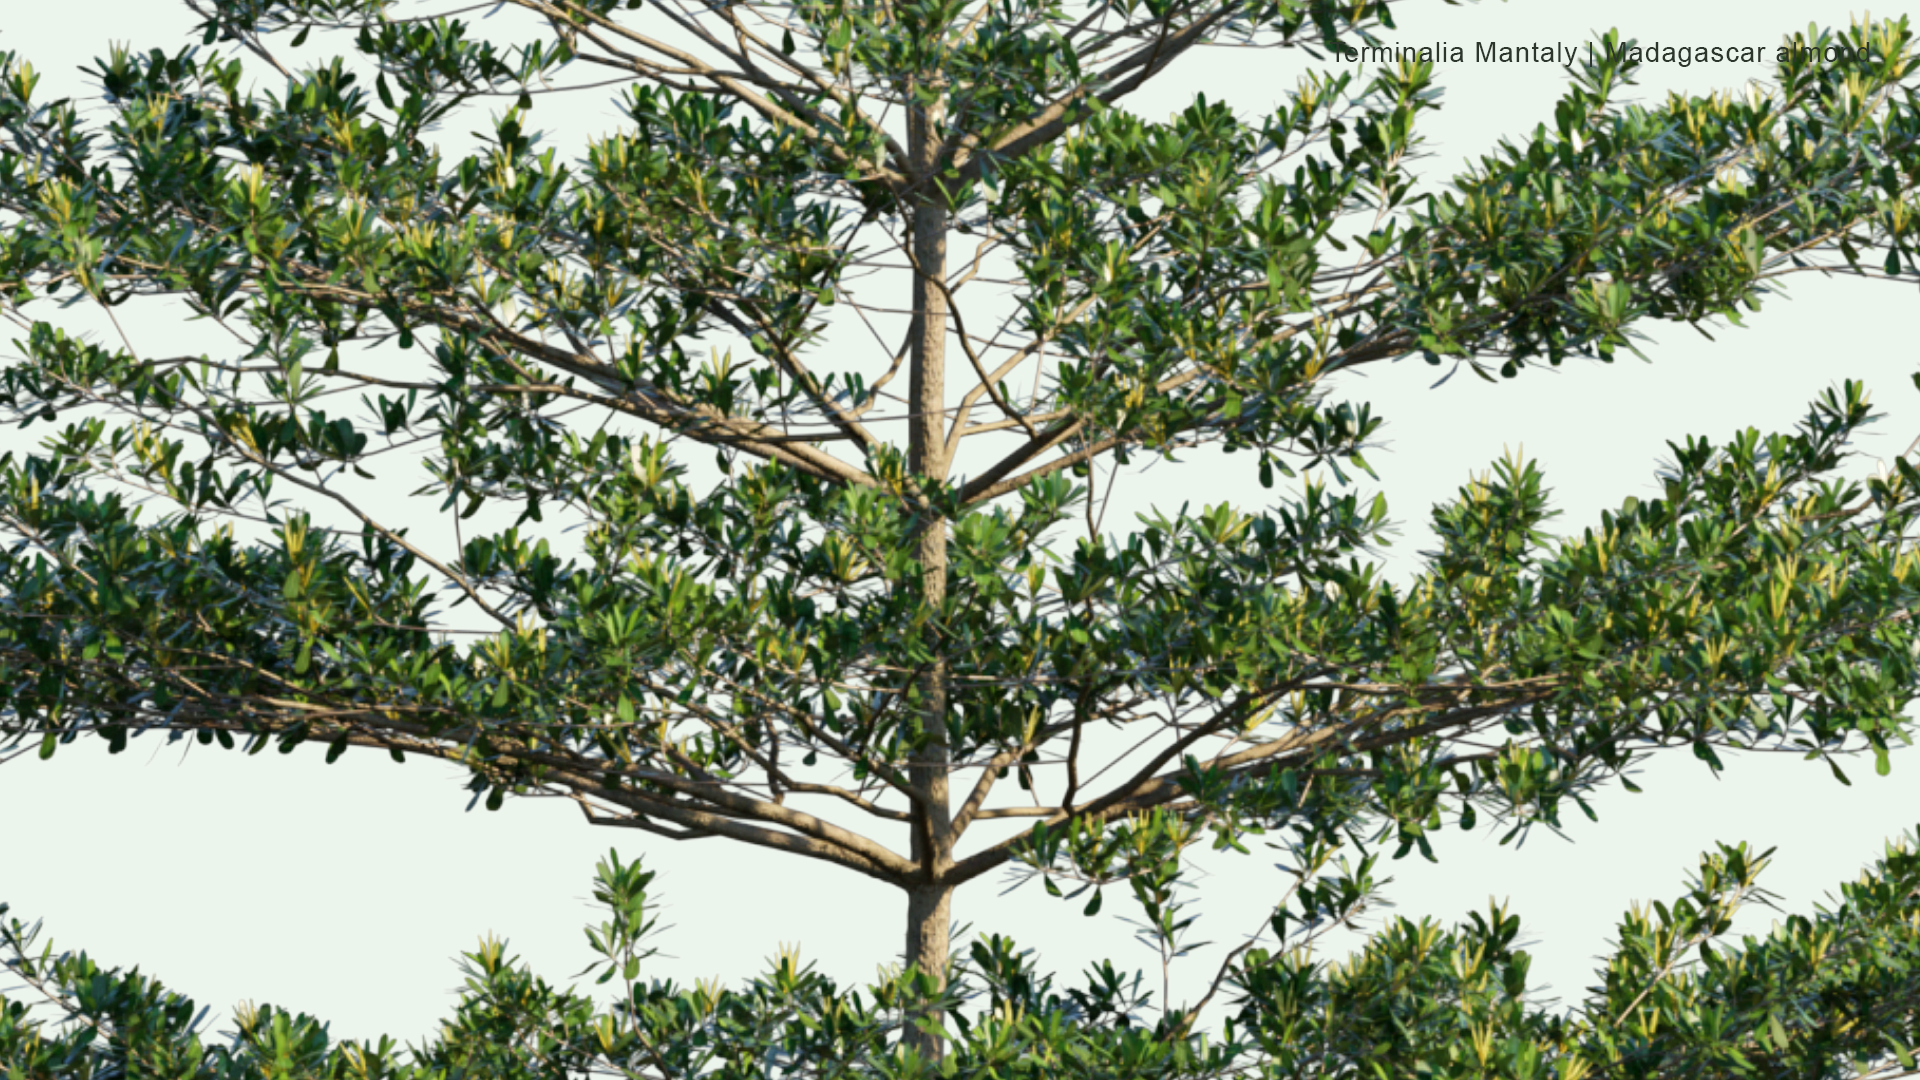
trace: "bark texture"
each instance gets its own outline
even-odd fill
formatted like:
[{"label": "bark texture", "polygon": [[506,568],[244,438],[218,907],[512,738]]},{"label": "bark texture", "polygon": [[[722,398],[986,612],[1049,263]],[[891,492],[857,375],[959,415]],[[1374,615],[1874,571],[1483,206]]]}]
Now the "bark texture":
[{"label": "bark texture", "polygon": [[[945,356],[948,315],[944,285],[948,215],[946,200],[935,179],[945,112],[937,102],[914,108],[909,120],[909,139],[916,180],[909,242],[914,270],[911,299],[909,468],[917,475],[943,481],[949,466],[945,425]],[[949,796],[950,749],[946,738],[949,669],[943,646],[936,645],[934,658],[916,681],[919,723],[928,740],[908,772],[918,803],[913,812],[912,860],[919,869],[908,891],[905,962],[933,976],[937,985],[944,988],[950,943],[954,835]],[[946,599],[947,525],[928,506],[917,534],[917,558],[922,568],[921,587],[926,604],[935,609]],[[911,1030],[906,1041],[927,1057],[943,1056],[943,1039]],[[939,1010],[927,1010],[921,1017],[939,1021]]]}]

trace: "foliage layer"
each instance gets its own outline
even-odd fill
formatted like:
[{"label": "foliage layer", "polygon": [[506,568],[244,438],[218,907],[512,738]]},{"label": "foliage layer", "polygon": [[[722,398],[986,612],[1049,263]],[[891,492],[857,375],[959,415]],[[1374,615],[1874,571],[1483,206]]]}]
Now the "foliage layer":
[{"label": "foliage layer", "polygon": [[[1916,564],[1907,542],[1920,476],[1906,460],[1863,485],[1838,474],[1871,407],[1853,382],[1822,396],[1795,432],[1674,443],[1655,499],[1630,499],[1573,539],[1550,539],[1545,482],[1530,462],[1505,459],[1433,512],[1439,544],[1414,582],[1389,583],[1370,559],[1388,518],[1347,487],[1381,421],[1335,393],[1345,372],[1415,355],[1489,376],[1629,349],[1639,323],[1737,321],[1789,272],[1911,273],[1920,126],[1904,20],[1788,38],[1769,89],[1624,106],[1636,55],[1612,36],[1577,65],[1551,119],[1433,192],[1410,172],[1419,116],[1436,105],[1433,64],[1311,74],[1266,117],[1202,98],[1160,122],[1125,107],[1157,74],[1226,44],[1328,51],[1392,28],[1390,6],[1361,0],[1160,0],[1092,4],[806,1],[771,4],[508,0],[543,20],[540,40],[502,49],[456,18],[393,19],[384,0],[190,0],[216,53],[114,50],[96,70],[114,118],[89,131],[70,102],[35,102],[32,66],[0,56],[0,287],[24,334],[0,384],[11,417],[63,425],[34,452],[0,459],[0,730],[22,748],[156,731],[252,752],[310,742],[461,762],[490,807],[517,793],[572,798],[591,821],[684,841],[727,840],[830,863],[902,891],[906,969],[853,996],[786,963],[739,994],[647,987],[609,1014],[531,980],[485,946],[455,1033],[409,1068],[524,1076],[613,1063],[642,1072],[1096,1075],[1818,1075],[1908,1054],[1909,857],[1898,853],[1839,910],[1722,954],[1708,946],[1763,859],[1736,847],[1709,858],[1688,901],[1627,920],[1603,990],[1576,1019],[1529,1007],[1511,918],[1496,912],[1456,931],[1396,924],[1347,967],[1317,967],[1311,943],[1370,898],[1375,848],[1432,856],[1442,825],[1549,826],[1648,751],[1792,747],[1814,758],[1865,747],[1884,770],[1914,684]],[[1003,867],[1091,896],[1122,886],[1168,961],[1186,948],[1179,870],[1196,843],[1244,851],[1255,836],[1286,849],[1294,878],[1273,911],[1274,949],[1236,949],[1212,985],[1245,992],[1224,1040],[1197,1035],[1206,1000],[1150,1006],[1111,971],[1063,996],[998,938],[951,958],[955,890]],[[158,984],[33,955],[21,928],[14,969],[96,1023],[51,1036],[10,1003],[4,1045],[22,1073],[387,1070],[385,1051],[328,1047],[314,1025],[264,1010],[246,1021],[239,1056],[201,1049]],[[1262,484],[1324,466],[1342,486],[1302,480],[1266,508],[1179,509],[1112,533],[1097,510],[1120,469],[1207,446],[1247,455]],[[114,309],[174,296],[242,343],[228,355],[158,356],[88,341],[27,307],[49,297]],[[577,71],[613,72],[627,125],[566,166],[526,130],[536,96]],[[414,449],[426,488],[459,523],[447,549],[413,537],[358,481],[404,481]],[[642,929],[640,872],[610,863],[602,883],[617,916],[594,940],[629,982]],[[480,152],[448,164],[427,136],[462,103],[487,94],[515,96]],[[283,60],[315,30],[350,32],[372,87],[339,60],[294,71]],[[1010,313],[963,305],[1000,267],[1017,294]],[[244,55],[285,75],[279,94],[242,93]],[[486,632],[464,634],[435,591],[476,612]],[[837,335],[865,327],[878,345],[862,360]],[[558,526],[585,526],[577,555],[555,553]],[[985,1013],[954,1011],[966,988],[987,994]]]}]

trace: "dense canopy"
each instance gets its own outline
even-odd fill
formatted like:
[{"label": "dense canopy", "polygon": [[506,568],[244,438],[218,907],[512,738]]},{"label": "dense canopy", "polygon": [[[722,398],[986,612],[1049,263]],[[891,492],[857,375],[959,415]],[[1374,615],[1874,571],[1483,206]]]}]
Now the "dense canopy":
[{"label": "dense canopy", "polygon": [[[1513,455],[1432,511],[1438,544],[1415,581],[1389,582],[1375,561],[1388,510],[1358,491],[1382,419],[1342,394],[1345,374],[1405,358],[1496,377],[1630,349],[1645,322],[1737,323],[1790,273],[1913,274],[1920,117],[1905,20],[1793,36],[1768,88],[1623,105],[1640,52],[1614,34],[1576,58],[1550,114],[1443,185],[1411,171],[1440,68],[1406,59],[1370,72],[1329,60],[1265,116],[1202,97],[1163,121],[1128,111],[1135,90],[1218,47],[1279,47],[1324,58],[1390,40],[1393,7],[1368,0],[789,0],[504,0],[540,18],[538,39],[503,47],[454,15],[392,18],[387,0],[188,0],[205,17],[201,47],[112,51],[96,67],[111,119],[89,127],[71,102],[37,100],[30,58],[0,55],[0,285],[24,355],[0,369],[0,412],[53,433],[0,462],[0,738],[22,748],[158,733],[252,752],[307,743],[461,762],[490,806],[526,793],[574,799],[590,822],[731,850],[745,878],[775,896],[785,854],[820,860],[901,890],[905,966],[855,995],[786,960],[742,991],[638,981],[650,875],[613,857],[599,880],[612,920],[591,933],[630,1004],[604,1008],[535,980],[483,945],[459,1017],[406,1065],[271,1009],[246,1015],[235,1050],[208,1050],[187,1032],[192,1009],[148,979],[34,952],[29,927],[11,930],[9,967],[82,1022],[49,1026],[11,998],[0,1016],[0,1060],[23,1075],[563,1075],[618,1068],[640,1076],[1835,1076],[1912,1067],[1915,855],[1900,845],[1834,909],[1751,942],[1716,944],[1767,859],[1737,845],[1708,855],[1684,899],[1628,915],[1602,985],[1571,1015],[1530,1003],[1515,919],[1496,909],[1454,929],[1394,922],[1347,964],[1327,965],[1311,946],[1370,900],[1379,856],[1438,855],[1440,828],[1553,826],[1645,753],[1790,748],[1816,758],[1906,742],[1920,573],[1909,541],[1920,475],[1906,459],[1865,483],[1843,477],[1851,440],[1874,416],[1864,386],[1837,384],[1792,432],[1675,441],[1658,489],[1557,540],[1540,470]],[[1011,940],[985,938],[952,956],[956,890],[1016,867],[1098,911],[1114,886],[1170,959],[1193,919],[1175,886],[1195,844],[1245,851],[1256,838],[1286,853],[1267,943],[1235,950],[1201,1002],[1163,1002],[1110,967],[1061,992]],[[1246,463],[1247,500],[1114,522],[1100,508],[1121,473],[1208,447]],[[77,334],[46,299],[114,309],[168,296],[227,334],[224,350],[173,356]],[[545,95],[613,79],[623,123],[569,165],[529,130]],[[512,98],[476,154],[443,157],[433,125],[485,96]],[[441,547],[402,524],[408,491],[461,524]],[[296,62],[314,30],[351,31],[355,61]]]}]

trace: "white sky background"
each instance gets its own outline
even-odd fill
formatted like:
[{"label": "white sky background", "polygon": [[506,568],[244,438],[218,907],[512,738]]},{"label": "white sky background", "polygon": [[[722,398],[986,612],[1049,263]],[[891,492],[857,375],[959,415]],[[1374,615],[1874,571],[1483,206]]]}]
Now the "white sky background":
[{"label": "white sky background", "polygon": [[[900,950],[902,898],[874,882],[816,863],[715,841],[684,846],[630,831],[587,828],[575,810],[555,802],[511,801],[503,812],[465,814],[464,774],[448,766],[351,753],[329,769],[317,743],[288,756],[181,751],[150,735],[117,757],[81,742],[42,764],[29,755],[0,772],[0,896],[20,915],[45,918],[56,943],[155,974],[223,1014],[243,998],[316,1013],[341,1037],[421,1036],[452,1011],[456,955],[492,930],[547,978],[563,982],[591,959],[582,936],[593,861],[610,847],[647,857],[671,926],[653,975],[744,980],[786,941],[838,979],[862,982]],[[1807,278],[1714,344],[1687,328],[1660,327],[1643,349],[1655,362],[1579,363],[1494,386],[1464,375],[1432,389],[1441,369],[1404,361],[1337,387],[1387,417],[1384,449],[1371,455],[1405,538],[1388,555],[1397,573],[1425,546],[1428,508],[1514,445],[1540,462],[1572,532],[1627,495],[1646,495],[1668,439],[1790,428],[1819,391],[1845,378],[1864,379],[1887,416],[1861,449],[1871,458],[1897,455],[1920,431],[1910,319],[1917,299],[1911,285]],[[1896,754],[1891,778],[1856,760],[1846,789],[1821,764],[1784,757],[1737,759],[1718,782],[1682,751],[1646,770],[1642,796],[1611,789],[1598,800],[1600,823],[1570,822],[1571,844],[1540,831],[1517,853],[1486,827],[1437,842],[1438,866],[1413,858],[1389,865],[1395,913],[1456,921],[1492,897],[1510,900],[1535,947],[1534,981],[1545,996],[1577,1001],[1620,914],[1632,901],[1675,896],[1699,852],[1720,839],[1780,848],[1767,884],[1790,910],[1807,910],[1920,818],[1911,754]],[[1395,41],[1408,42],[1582,43],[1612,26],[1644,43],[1769,45],[1810,21],[1842,26],[1861,9],[1822,0],[1622,0],[1603,6],[1536,0],[1458,8],[1408,0]],[[77,70],[117,40],[177,52],[193,19],[184,7],[155,0],[70,0],[59,5],[12,3],[0,18],[0,43],[45,72],[38,99],[95,93]],[[1440,70],[1446,108],[1426,117],[1430,177],[1450,175],[1464,158],[1548,119],[1565,77],[1558,67],[1479,65],[1470,60]],[[1083,965],[1103,957],[1156,974],[1157,957],[1132,941],[1123,889],[1094,920],[1030,887],[1005,897],[991,878],[960,891],[958,920],[1017,938],[1070,983]],[[1204,858],[1196,940],[1218,941],[1176,968],[1175,1000],[1194,998],[1225,950],[1261,924],[1283,881],[1257,846],[1253,858]],[[1266,112],[1293,83],[1301,61],[1276,54],[1214,51],[1188,60],[1127,106],[1158,120],[1201,91],[1250,115]],[[1198,458],[1121,479],[1109,529],[1152,505],[1267,502],[1246,461]],[[611,89],[543,99],[531,119],[569,159],[617,122]],[[1652,105],[1670,89],[1704,92],[1766,75],[1760,66],[1708,65],[1647,75],[1634,95]],[[145,312],[130,330],[142,350],[198,351],[220,347],[165,313]],[[350,41],[318,34],[294,57],[306,64],[350,52]],[[448,134],[487,129],[484,106],[448,123]],[[33,313],[77,329],[103,324],[41,307]],[[1754,911],[1744,929],[1764,930],[1770,915]],[[464,6],[410,4],[409,15]],[[517,23],[497,41],[530,40]],[[1916,13],[1911,2],[1875,14]]]}]

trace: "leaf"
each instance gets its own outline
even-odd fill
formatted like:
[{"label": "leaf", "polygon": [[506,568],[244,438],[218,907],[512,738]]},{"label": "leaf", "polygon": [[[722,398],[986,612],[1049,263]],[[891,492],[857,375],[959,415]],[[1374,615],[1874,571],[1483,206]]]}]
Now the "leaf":
[{"label": "leaf", "polygon": [[1092,916],[1097,914],[1101,910],[1103,894],[1101,890],[1096,888],[1092,897],[1083,910],[1083,916]]},{"label": "leaf", "polygon": [[57,732],[49,731],[44,734],[38,753],[39,760],[46,760],[51,758],[55,752],[57,741]]},{"label": "leaf", "polygon": [[1788,1050],[1790,1043],[1788,1034],[1776,1014],[1768,1014],[1768,1028],[1770,1036],[1776,1048],[1782,1052]]},{"label": "leaf", "polygon": [[304,45],[312,28],[311,24],[302,27],[291,42],[291,47],[298,48]]}]

